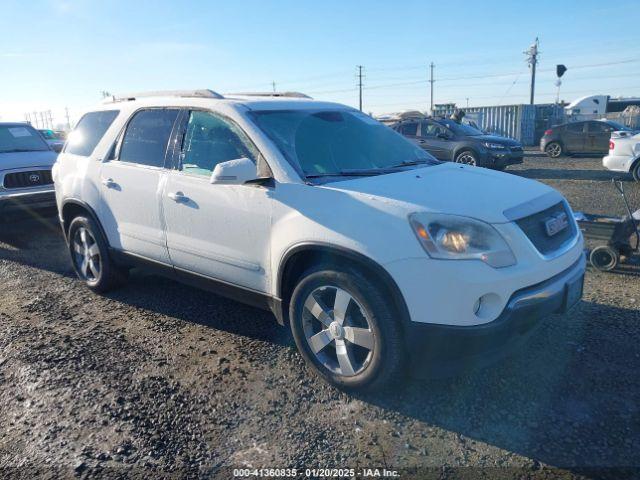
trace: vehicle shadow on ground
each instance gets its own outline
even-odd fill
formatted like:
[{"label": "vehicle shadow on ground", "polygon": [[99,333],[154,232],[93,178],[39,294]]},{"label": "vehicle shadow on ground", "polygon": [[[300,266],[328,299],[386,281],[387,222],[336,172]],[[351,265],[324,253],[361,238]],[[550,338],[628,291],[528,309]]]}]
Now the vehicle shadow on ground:
[{"label": "vehicle shadow on ground", "polygon": [[22,218],[11,220],[0,220],[0,259],[56,273],[67,277],[74,276],[69,260],[61,229],[55,216],[43,217],[34,215],[30,218]]},{"label": "vehicle shadow on ground", "polygon": [[278,325],[274,316],[271,312],[243,304],[235,301],[173,280],[134,269],[131,273],[127,287],[107,293],[107,297],[125,304],[173,318],[182,321],[282,346],[291,345],[292,341],[288,330]]},{"label": "vehicle shadow on ground", "polygon": [[614,307],[584,301],[576,310],[568,315],[550,317],[520,352],[489,368],[446,380],[410,381],[402,391],[359,396],[362,400],[428,424],[436,426],[552,466],[574,468],[589,466],[626,466],[639,464],[640,430],[633,422],[640,414],[637,400],[640,396],[640,355],[637,348],[638,338],[626,338],[621,334],[620,323],[630,321],[640,325],[640,311]]},{"label": "vehicle shadow on ground", "polygon": [[534,168],[532,169],[525,169],[515,170],[510,172],[527,178],[541,180],[571,180],[594,181],[605,181],[610,182],[612,178],[618,179],[624,181],[634,181],[630,176],[612,172],[605,170],[592,170],[540,168]]}]

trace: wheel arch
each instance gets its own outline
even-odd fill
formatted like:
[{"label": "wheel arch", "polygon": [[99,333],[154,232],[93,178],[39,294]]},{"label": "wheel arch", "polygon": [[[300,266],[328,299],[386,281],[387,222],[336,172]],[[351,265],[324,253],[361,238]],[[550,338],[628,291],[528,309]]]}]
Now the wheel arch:
[{"label": "wheel arch", "polygon": [[96,224],[100,230],[100,232],[105,240],[108,239],[95,211],[85,202],[75,199],[68,199],[63,202],[61,209],[61,219],[62,227],[65,238],[68,240],[67,235],[72,220],[80,214],[88,215]]},{"label": "wheel arch", "polygon": [[476,162],[481,162],[483,159],[477,147],[469,144],[464,144],[457,147],[454,151],[452,160],[454,161],[462,152],[467,151],[473,153],[476,157]]},{"label": "wheel arch", "polygon": [[285,324],[288,320],[288,305],[297,280],[310,266],[326,263],[355,268],[367,274],[390,295],[395,310],[400,316],[401,327],[405,325],[410,319],[409,312],[400,289],[395,281],[387,271],[379,264],[365,255],[347,248],[320,243],[310,242],[291,247],[282,257],[276,277],[276,297],[281,299],[281,305],[282,318]]}]

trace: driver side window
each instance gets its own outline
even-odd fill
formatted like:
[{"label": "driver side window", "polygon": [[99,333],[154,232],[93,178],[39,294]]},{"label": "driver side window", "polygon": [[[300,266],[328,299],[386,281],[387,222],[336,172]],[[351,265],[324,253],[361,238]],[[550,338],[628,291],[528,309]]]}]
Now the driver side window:
[{"label": "driver side window", "polygon": [[421,137],[428,137],[432,138],[437,136],[439,134],[446,134],[446,129],[440,125],[434,122],[422,122],[421,127]]},{"label": "driver side window", "polygon": [[256,162],[256,156],[245,135],[239,128],[215,114],[204,111],[191,111],[189,117],[182,145],[179,170],[185,173],[210,177],[217,164],[244,157]]}]

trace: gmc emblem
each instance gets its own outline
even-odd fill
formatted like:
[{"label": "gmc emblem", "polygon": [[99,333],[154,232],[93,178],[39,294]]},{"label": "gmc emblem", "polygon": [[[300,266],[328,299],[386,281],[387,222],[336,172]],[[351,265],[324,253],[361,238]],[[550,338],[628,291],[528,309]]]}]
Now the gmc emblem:
[{"label": "gmc emblem", "polygon": [[554,236],[569,226],[568,218],[566,213],[560,212],[544,220],[544,224],[546,233],[550,237]]}]

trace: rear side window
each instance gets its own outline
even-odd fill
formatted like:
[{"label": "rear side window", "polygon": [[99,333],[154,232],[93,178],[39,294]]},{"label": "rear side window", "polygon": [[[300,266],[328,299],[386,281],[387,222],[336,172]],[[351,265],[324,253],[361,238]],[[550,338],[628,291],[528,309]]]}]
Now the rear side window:
[{"label": "rear side window", "polygon": [[155,167],[163,167],[165,162],[165,155],[170,136],[179,111],[175,109],[149,109],[137,112],[130,121],[125,132],[120,149],[119,157],[120,161]]},{"label": "rear side window", "polygon": [[418,124],[415,122],[407,122],[409,123],[404,123],[400,125],[399,130],[399,132],[403,134],[403,135],[416,136],[417,134],[417,128]]},{"label": "rear side window", "polygon": [[577,133],[581,133],[583,132],[584,124],[582,123],[575,123],[573,124],[569,124],[566,128],[567,132]]},{"label": "rear side window", "polygon": [[83,116],[73,131],[69,136],[65,149],[65,153],[68,153],[83,156],[90,156],[93,152],[95,148],[119,113],[116,109],[109,111],[101,111],[88,113]]}]

